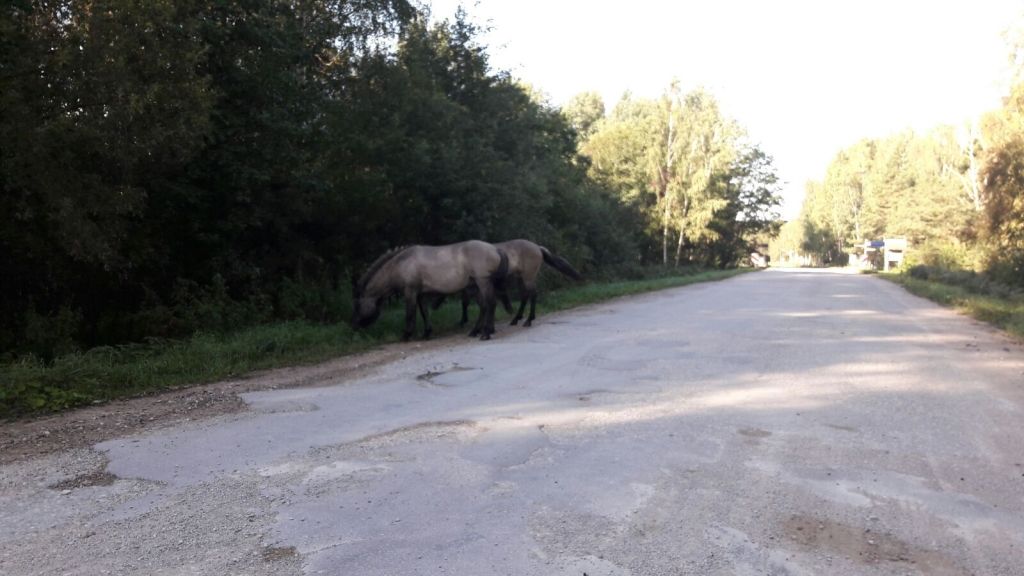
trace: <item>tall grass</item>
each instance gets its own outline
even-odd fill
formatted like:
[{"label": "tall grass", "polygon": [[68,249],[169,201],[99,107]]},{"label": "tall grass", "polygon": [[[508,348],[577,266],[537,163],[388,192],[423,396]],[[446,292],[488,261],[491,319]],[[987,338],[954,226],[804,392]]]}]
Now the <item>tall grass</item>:
[{"label": "tall grass", "polygon": [[[152,340],[144,344],[95,348],[85,352],[63,355],[49,363],[30,357],[0,365],[0,419],[66,409],[76,406],[235,377],[257,370],[322,361],[330,358],[363,351],[378,345],[399,341],[404,325],[404,311],[398,303],[384,310],[376,324],[367,330],[355,331],[346,323],[323,325],[299,321],[268,324],[221,334],[198,334],[184,340]],[[538,302],[538,315],[626,295],[731,277],[745,270],[702,272],[640,280],[598,283],[569,287],[542,294]],[[458,324],[461,313],[458,298],[453,298],[431,315],[436,334],[449,334],[461,329]],[[500,311],[496,321],[507,321],[510,316]],[[475,306],[470,319],[475,319]]]},{"label": "tall grass", "polygon": [[958,310],[976,319],[996,326],[1019,338],[1024,339],[1024,298],[1017,292],[997,293],[999,294],[981,293],[970,285],[956,285],[933,279],[925,279],[908,274],[884,274],[880,277],[899,283],[912,293],[938,303]]}]

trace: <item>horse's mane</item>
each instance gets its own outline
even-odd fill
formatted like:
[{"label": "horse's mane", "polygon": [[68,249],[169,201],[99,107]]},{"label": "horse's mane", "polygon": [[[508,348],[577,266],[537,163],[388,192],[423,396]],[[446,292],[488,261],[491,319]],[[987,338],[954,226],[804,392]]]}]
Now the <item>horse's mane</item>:
[{"label": "horse's mane", "polygon": [[373,262],[359,279],[357,285],[357,293],[360,294],[364,291],[368,283],[379,270],[388,262],[400,253],[410,247],[408,246],[399,246],[384,253]]}]

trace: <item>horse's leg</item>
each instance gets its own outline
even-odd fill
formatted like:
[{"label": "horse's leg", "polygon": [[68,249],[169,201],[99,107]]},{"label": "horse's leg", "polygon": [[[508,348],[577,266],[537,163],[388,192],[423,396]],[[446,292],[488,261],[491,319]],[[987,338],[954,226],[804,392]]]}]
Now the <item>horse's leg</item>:
[{"label": "horse's leg", "polygon": [[426,299],[423,295],[420,295],[418,302],[419,310],[423,321],[424,327],[423,338],[425,340],[429,339],[432,333],[432,327],[429,320],[429,311]]},{"label": "horse's leg", "polygon": [[486,329],[483,339],[488,340],[495,332],[495,314],[497,303],[497,297],[493,286],[489,285],[490,291],[489,297],[486,301],[487,305],[487,313],[485,331]]},{"label": "horse's leg", "polygon": [[[523,306],[525,306],[525,302],[522,282],[520,278],[516,283],[516,289],[518,290],[521,301],[519,309],[513,317],[510,323],[511,327],[517,325],[523,314]],[[503,300],[503,305],[508,313],[512,314],[512,309],[507,290],[509,281],[506,281],[506,290],[500,293]]]},{"label": "horse's leg", "polygon": [[463,326],[468,323],[468,309],[470,305],[470,296],[468,288],[462,291],[461,295],[462,315],[460,321],[460,326]]},{"label": "horse's leg", "polygon": [[[528,289],[527,293],[529,297],[530,303],[530,312],[528,317],[526,321],[523,325],[525,327],[530,327],[532,323],[536,316],[535,312],[537,293],[536,287]],[[524,298],[526,297],[524,294]],[[525,304],[525,298],[524,301]]]},{"label": "horse's leg", "polygon": [[496,290],[496,293],[502,304],[504,308],[507,313],[512,313],[512,307],[508,293],[507,286],[501,290]]},{"label": "horse's leg", "polygon": [[495,331],[494,326],[494,314],[497,302],[494,287],[490,280],[477,280],[477,285],[479,289],[479,293],[480,313],[477,324],[482,340],[489,340],[491,336]]},{"label": "horse's leg", "polygon": [[523,318],[525,307],[527,303],[527,297],[524,293],[521,297],[520,305],[517,312],[510,323],[511,327],[517,325],[519,321]]},{"label": "horse's leg", "polygon": [[406,306],[405,317],[405,328],[403,334],[403,341],[408,341],[414,335],[416,319],[417,301],[418,299],[416,295],[407,291],[405,295],[405,302]]},{"label": "horse's leg", "polygon": [[[473,329],[469,332],[468,336],[473,337],[478,336],[483,328],[484,312],[485,304],[483,298],[483,292],[480,290],[476,290],[475,294],[478,306],[480,311]],[[470,289],[466,288],[464,293]]]}]

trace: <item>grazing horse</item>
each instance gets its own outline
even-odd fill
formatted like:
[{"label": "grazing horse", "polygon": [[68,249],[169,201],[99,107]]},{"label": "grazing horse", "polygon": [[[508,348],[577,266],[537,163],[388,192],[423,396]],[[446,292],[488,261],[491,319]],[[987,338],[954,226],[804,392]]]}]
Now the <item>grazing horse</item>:
[{"label": "grazing horse", "polygon": [[415,333],[416,311],[418,307],[424,323],[424,339],[429,338],[432,330],[429,320],[427,299],[457,293],[471,287],[475,288],[480,309],[480,314],[471,336],[479,334],[484,341],[494,334],[495,284],[501,282],[508,273],[509,257],[493,245],[482,241],[473,240],[444,246],[416,245],[394,249],[380,256],[367,270],[354,286],[352,324],[357,327],[367,327],[377,320],[383,300],[392,295],[402,295],[406,304],[404,339],[408,340]]},{"label": "grazing horse", "polygon": [[[535,309],[537,293],[537,280],[542,263],[546,263],[563,274],[575,280],[579,280],[583,277],[564,259],[552,253],[547,249],[528,240],[518,239],[495,244],[498,249],[503,251],[508,255],[509,263],[508,278],[517,282],[520,290],[521,300],[518,311],[510,324],[515,326],[522,318],[528,300],[530,304],[530,313],[523,327],[530,327],[535,317]],[[470,298],[469,290],[462,293],[462,324],[466,323],[468,319],[467,314]],[[507,293],[501,289],[499,295],[506,310],[512,312]]]}]

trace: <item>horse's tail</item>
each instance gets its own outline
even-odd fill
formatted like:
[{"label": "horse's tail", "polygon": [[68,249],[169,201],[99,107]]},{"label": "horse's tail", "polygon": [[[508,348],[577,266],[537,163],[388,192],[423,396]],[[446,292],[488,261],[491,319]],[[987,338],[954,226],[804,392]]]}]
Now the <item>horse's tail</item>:
[{"label": "horse's tail", "polygon": [[509,273],[509,259],[507,253],[503,250],[499,248],[498,250],[500,258],[499,265],[491,277],[494,285],[497,298],[500,300],[506,312],[512,313],[513,311],[510,301],[508,297],[506,281]]},{"label": "horse's tail", "polygon": [[498,267],[491,275],[492,281],[497,285],[503,285],[509,271],[509,261],[508,256],[505,251],[501,249],[497,249],[500,259]]},{"label": "horse's tail", "polygon": [[552,253],[547,249],[543,247],[540,247],[543,257],[544,262],[551,266],[563,274],[575,280],[582,280],[582,275],[571,266],[568,261]]}]

